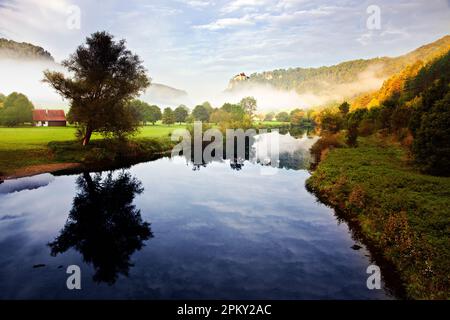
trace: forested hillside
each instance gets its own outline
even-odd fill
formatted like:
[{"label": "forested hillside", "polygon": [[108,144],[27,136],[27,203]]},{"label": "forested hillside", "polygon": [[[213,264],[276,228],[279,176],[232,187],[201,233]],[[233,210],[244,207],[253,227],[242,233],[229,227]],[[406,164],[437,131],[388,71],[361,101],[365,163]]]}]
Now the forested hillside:
[{"label": "forested hillside", "polygon": [[[367,60],[362,59],[345,62],[332,66],[326,66],[318,68],[297,68],[281,69],[259,73],[253,73],[246,81],[230,81],[230,87],[232,90],[246,85],[255,84],[269,84],[279,89],[290,90],[295,90],[299,93],[306,93],[321,94],[326,93],[335,86],[360,81],[363,73],[370,73],[362,76],[364,77],[372,77],[381,81],[399,72],[409,65],[419,62],[426,63],[446,51],[450,48],[450,36],[446,36],[430,44],[425,45],[407,54],[395,58],[387,57],[379,57]],[[354,92],[349,92],[347,98],[353,97]]]},{"label": "forested hillside", "polygon": [[16,59],[23,60],[41,60],[54,61],[54,60],[50,53],[45,50],[41,47],[37,46],[27,43],[21,43],[5,39],[0,37],[0,58]]}]

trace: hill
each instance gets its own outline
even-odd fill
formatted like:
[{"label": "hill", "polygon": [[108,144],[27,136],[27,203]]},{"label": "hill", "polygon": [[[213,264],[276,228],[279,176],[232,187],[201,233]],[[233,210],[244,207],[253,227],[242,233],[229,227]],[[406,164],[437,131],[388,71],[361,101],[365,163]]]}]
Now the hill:
[{"label": "hill", "polygon": [[188,94],[186,91],[174,88],[163,84],[157,83],[152,83],[145,93],[142,98],[152,103],[159,104],[166,106],[166,105],[175,106],[184,103],[188,100]]},{"label": "hill", "polygon": [[332,66],[327,66],[316,68],[298,68],[280,69],[258,73],[254,73],[247,77],[234,78],[229,81],[228,91],[240,90],[257,85],[271,85],[277,89],[288,90],[293,90],[300,94],[307,94],[324,95],[330,98],[330,100],[337,99],[352,98],[364,92],[370,92],[379,89],[384,80],[401,71],[407,66],[415,63],[419,61],[426,63],[432,60],[450,48],[450,35],[448,35],[432,43],[420,47],[413,51],[398,57],[379,57],[371,59],[363,59],[348,61]]},{"label": "hill", "polygon": [[0,38],[0,59],[33,60],[55,61],[50,53],[41,47],[28,43],[21,43],[11,40]]}]

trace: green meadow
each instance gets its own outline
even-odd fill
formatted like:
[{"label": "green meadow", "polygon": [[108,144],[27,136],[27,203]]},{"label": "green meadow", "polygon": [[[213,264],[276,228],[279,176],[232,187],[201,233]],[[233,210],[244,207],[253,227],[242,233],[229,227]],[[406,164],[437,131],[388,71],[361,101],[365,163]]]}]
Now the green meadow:
[{"label": "green meadow", "polygon": [[[59,157],[54,157],[53,151],[49,148],[49,144],[57,142],[61,143],[66,142],[74,142],[76,129],[71,126],[66,127],[26,127],[14,128],[0,127],[0,176],[14,173],[17,169],[34,165],[49,164],[63,162],[68,161]],[[137,140],[168,138],[172,131],[179,128],[185,128],[185,124],[177,125],[165,125],[157,123],[158,124],[145,126],[140,128],[138,133],[132,139]],[[98,142],[104,138],[100,135],[96,133],[93,137],[93,143]]]},{"label": "green meadow", "polygon": [[450,238],[450,178],[433,176],[420,173],[411,163],[407,150],[397,144],[373,137],[359,139],[359,148],[337,148],[329,152],[328,156],[322,161],[306,184],[320,199],[338,209],[346,219],[359,226],[362,235],[377,251],[382,252],[385,259],[394,265],[400,274],[401,280],[406,290],[407,297],[417,299],[448,299],[450,249],[448,245]]}]

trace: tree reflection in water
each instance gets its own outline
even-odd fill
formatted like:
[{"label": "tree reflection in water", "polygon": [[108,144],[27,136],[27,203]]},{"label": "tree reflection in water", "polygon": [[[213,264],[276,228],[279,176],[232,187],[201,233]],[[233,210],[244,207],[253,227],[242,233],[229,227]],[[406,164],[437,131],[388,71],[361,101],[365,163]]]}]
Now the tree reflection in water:
[{"label": "tree reflection in water", "polygon": [[88,173],[81,174],[77,180],[78,192],[73,201],[73,205],[66,223],[59,236],[52,242],[48,244],[51,249],[51,255],[55,256],[68,250],[74,248],[81,253],[85,262],[93,265],[95,273],[92,279],[96,282],[104,282],[113,285],[120,274],[128,276],[129,268],[134,265],[130,262],[130,257],[136,250],[140,250],[144,245],[144,241],[153,237],[149,223],[142,221],[140,210],[132,204],[136,195],[142,193],[143,189],[140,181],[133,177],[127,172],[122,172],[114,178],[111,172],[103,179],[102,174],[97,174],[93,177]]}]

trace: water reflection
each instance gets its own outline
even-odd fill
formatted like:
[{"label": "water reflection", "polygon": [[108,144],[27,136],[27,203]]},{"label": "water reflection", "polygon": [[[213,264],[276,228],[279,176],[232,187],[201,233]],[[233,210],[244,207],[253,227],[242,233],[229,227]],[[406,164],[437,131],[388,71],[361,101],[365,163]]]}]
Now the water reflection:
[{"label": "water reflection", "polygon": [[54,176],[50,174],[42,174],[35,176],[4,181],[0,181],[0,194],[6,194],[28,190],[32,190],[47,186],[55,180]]},{"label": "water reflection", "polygon": [[136,250],[140,250],[144,245],[145,241],[153,237],[149,222],[142,221],[141,212],[132,204],[135,196],[142,193],[143,189],[140,181],[133,177],[127,172],[121,171],[116,178],[109,172],[104,179],[102,174],[97,174],[93,177],[88,173],[81,174],[76,181],[78,192],[73,200],[73,205],[66,223],[59,236],[52,242],[48,244],[51,249],[51,255],[55,256],[73,248],[81,253],[85,262],[93,265],[95,273],[92,279],[96,282],[104,282],[110,284],[114,284],[120,274],[128,276],[129,268],[134,265],[130,262],[130,257]]},{"label": "water reflection", "polygon": [[[227,156],[224,148],[223,156],[221,161],[213,160],[206,161],[204,158],[202,164],[194,163],[194,156],[191,152],[191,158],[185,157],[186,163],[192,166],[192,171],[198,171],[206,167],[213,162],[227,162],[229,160],[231,170],[240,171],[244,166],[246,161],[263,166],[269,166],[279,168],[298,170],[302,170],[309,169],[312,160],[309,150],[312,146],[318,140],[317,136],[312,135],[308,132],[299,129],[293,136],[290,132],[284,133],[280,133],[275,131],[254,136],[251,140],[248,139],[245,144],[245,158],[231,158]],[[278,158],[277,163],[272,163],[273,153],[272,144],[275,140],[277,143],[276,151],[278,152]],[[203,150],[205,149],[207,145],[203,145]]]}]

